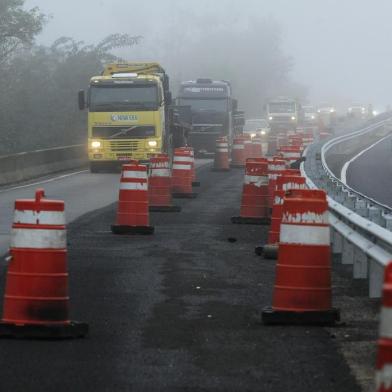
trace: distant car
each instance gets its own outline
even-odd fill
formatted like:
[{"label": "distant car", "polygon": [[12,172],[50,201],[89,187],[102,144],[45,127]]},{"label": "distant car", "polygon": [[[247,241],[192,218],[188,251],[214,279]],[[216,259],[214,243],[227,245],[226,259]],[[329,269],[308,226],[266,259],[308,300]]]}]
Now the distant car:
[{"label": "distant car", "polygon": [[304,123],[307,124],[313,124],[317,123],[317,119],[318,117],[317,110],[314,108],[316,107],[310,106],[305,105],[303,106],[302,107],[303,111],[303,115]]},{"label": "distant car", "polygon": [[348,108],[347,115],[348,117],[355,118],[364,119],[368,117],[369,113],[367,109],[364,105],[359,104],[355,104]]},{"label": "distant car", "polygon": [[244,129],[243,132],[249,134],[250,134],[251,138],[253,138],[259,136],[263,136],[267,135],[270,131],[270,128],[268,122],[264,119],[249,119],[245,121]]}]

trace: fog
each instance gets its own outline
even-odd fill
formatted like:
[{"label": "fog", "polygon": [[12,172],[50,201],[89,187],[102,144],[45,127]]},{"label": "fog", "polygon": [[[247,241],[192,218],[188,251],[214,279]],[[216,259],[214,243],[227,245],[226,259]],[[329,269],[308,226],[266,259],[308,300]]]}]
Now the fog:
[{"label": "fog", "polygon": [[[70,0],[63,2],[52,0],[27,0],[26,8],[37,6],[51,18],[38,38],[38,43],[49,44],[60,36],[69,36],[90,43],[97,42],[108,34],[117,32],[143,36],[144,40],[136,47],[120,54],[128,59],[157,59],[165,63],[170,59],[172,63],[168,68],[174,70],[176,52],[174,48],[178,40],[191,38],[193,31],[196,37],[201,28],[218,29],[221,24],[232,27],[233,31],[239,33],[253,19],[276,25],[281,34],[281,50],[283,55],[291,58],[290,81],[306,86],[309,100],[317,103],[325,101],[346,105],[353,102],[372,103],[380,109],[390,102],[392,48],[389,42],[391,31],[390,17],[392,9],[392,2],[388,0],[369,1],[365,0],[244,0],[240,2],[229,0],[210,1],[204,0],[152,0],[145,2],[129,0]],[[248,74],[255,71],[249,65],[253,58],[240,58],[238,72]],[[192,77],[186,69],[175,69],[176,77]],[[220,49],[220,43],[214,40],[215,47],[210,51],[212,58]],[[195,57],[187,60],[196,66],[205,60]],[[268,57],[269,53],[258,52],[254,46],[254,55]],[[221,42],[224,47],[229,42]],[[241,42],[245,46],[250,42]]]}]

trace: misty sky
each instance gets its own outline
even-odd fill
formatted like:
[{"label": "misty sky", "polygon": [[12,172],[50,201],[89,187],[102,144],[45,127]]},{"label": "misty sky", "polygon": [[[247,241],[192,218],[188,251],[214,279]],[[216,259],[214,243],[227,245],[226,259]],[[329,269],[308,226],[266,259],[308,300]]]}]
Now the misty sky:
[{"label": "misty sky", "polygon": [[[373,103],[381,109],[387,104],[392,102],[391,96],[392,92],[392,0],[244,0],[240,1],[226,0],[151,0],[144,2],[133,0],[26,0],[26,7],[39,6],[45,14],[50,14],[52,18],[40,36],[37,42],[48,44],[60,36],[70,36],[88,43],[94,43],[111,33],[127,33],[145,36],[145,44],[148,48],[149,38],[156,35],[168,22],[168,7],[179,5],[191,7],[195,14],[202,14],[205,9],[217,12],[217,19],[227,19],[234,22],[251,17],[256,14],[275,19],[280,26],[283,34],[283,47],[286,53],[293,57],[295,65],[292,74],[293,79],[308,86],[311,99],[317,103],[322,101],[339,102],[354,102]],[[140,57],[140,53],[144,53],[142,47],[135,50],[135,57]],[[150,57],[153,57],[153,48],[149,47]],[[188,22],[191,26],[195,21],[190,17]],[[242,71],[246,73],[246,59],[244,59],[244,67]]]}]

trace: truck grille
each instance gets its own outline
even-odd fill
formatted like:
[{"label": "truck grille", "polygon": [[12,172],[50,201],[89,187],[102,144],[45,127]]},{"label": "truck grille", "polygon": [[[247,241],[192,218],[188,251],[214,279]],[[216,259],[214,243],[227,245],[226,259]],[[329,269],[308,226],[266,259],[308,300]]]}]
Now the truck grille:
[{"label": "truck grille", "polygon": [[106,141],[105,143],[105,147],[106,147],[112,152],[116,153],[129,152],[136,151],[144,147],[142,146],[143,141],[134,140],[128,141],[130,140],[112,140],[110,141]]}]

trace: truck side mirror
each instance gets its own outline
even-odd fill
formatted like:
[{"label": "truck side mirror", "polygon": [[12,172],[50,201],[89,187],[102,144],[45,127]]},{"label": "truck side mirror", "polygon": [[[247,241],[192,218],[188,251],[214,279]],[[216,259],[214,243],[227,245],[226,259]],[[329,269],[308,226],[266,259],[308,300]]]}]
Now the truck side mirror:
[{"label": "truck side mirror", "polygon": [[85,97],[85,92],[84,90],[80,90],[78,93],[78,102],[79,110],[84,110],[86,106]]},{"label": "truck side mirror", "polygon": [[166,103],[167,105],[171,105],[172,103],[172,94],[170,91],[166,93],[166,97],[167,101]]}]

